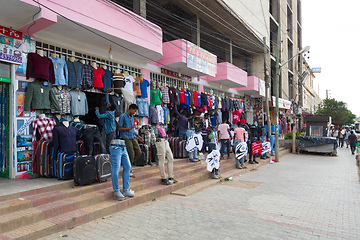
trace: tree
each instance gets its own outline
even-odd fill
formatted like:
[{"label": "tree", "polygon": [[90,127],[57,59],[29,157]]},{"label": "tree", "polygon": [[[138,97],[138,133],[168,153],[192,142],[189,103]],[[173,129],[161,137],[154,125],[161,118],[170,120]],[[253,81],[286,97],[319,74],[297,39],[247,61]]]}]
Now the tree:
[{"label": "tree", "polygon": [[337,101],[334,99],[330,99],[328,98],[323,100],[323,101],[319,106],[318,111],[317,109],[316,115],[323,116],[331,116],[333,124],[338,126],[349,125],[353,124],[356,117],[350,110],[348,110],[345,103],[341,101]]}]

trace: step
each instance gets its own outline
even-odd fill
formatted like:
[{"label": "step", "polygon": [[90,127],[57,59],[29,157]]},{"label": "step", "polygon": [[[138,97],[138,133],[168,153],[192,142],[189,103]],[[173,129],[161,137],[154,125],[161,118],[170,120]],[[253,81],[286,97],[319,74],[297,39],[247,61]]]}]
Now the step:
[{"label": "step", "polygon": [[[2,216],[0,229],[0,233],[12,230],[19,227],[27,225],[33,222],[49,218],[55,215],[61,214],[95,204],[111,198],[112,198],[112,186],[109,182],[107,188],[105,188],[105,184],[101,184],[86,186],[78,188],[41,194],[28,197],[25,201],[31,201],[32,204],[28,204],[28,207],[35,207],[43,212],[43,214],[38,211],[28,211],[33,208],[25,209],[15,213],[11,213]],[[143,189],[160,183],[159,177],[153,177],[159,174],[157,171],[142,182],[138,180],[131,183],[131,188],[136,192]],[[180,177],[196,173],[199,169],[204,167],[195,165],[191,168],[181,170],[174,173],[174,177]],[[73,196],[75,191],[79,195]],[[102,191],[95,191],[100,190]]]},{"label": "step", "polygon": [[[148,172],[148,178],[142,179],[131,179],[130,186],[136,192],[136,196],[123,201],[116,201],[112,199],[112,188],[111,181],[99,184],[88,186],[63,189],[57,193],[51,193],[48,199],[40,201],[41,197],[37,196],[33,196],[34,202],[38,205],[32,209],[30,204],[24,205],[30,208],[13,213],[13,217],[7,216],[2,216],[2,219],[7,219],[1,226],[1,232],[8,231],[0,235],[0,239],[6,238],[13,239],[35,239],[42,236],[71,227],[120,211],[128,207],[154,199],[171,193],[172,192],[204,180],[209,179],[210,174],[206,169],[206,165],[199,163],[188,163],[193,167],[185,166],[184,162],[175,163],[180,170],[176,170],[174,165],[174,177],[179,183],[168,186],[161,185],[158,167],[156,166],[157,171],[154,171],[153,167],[145,167],[149,169],[137,170],[138,174],[143,171]],[[235,168],[235,160],[223,160],[221,164],[220,172],[223,174],[228,171],[239,170]],[[59,199],[58,201],[45,203],[49,199]],[[24,217],[18,223],[13,219],[19,219],[19,215]],[[77,189],[85,189],[82,191]]]}]

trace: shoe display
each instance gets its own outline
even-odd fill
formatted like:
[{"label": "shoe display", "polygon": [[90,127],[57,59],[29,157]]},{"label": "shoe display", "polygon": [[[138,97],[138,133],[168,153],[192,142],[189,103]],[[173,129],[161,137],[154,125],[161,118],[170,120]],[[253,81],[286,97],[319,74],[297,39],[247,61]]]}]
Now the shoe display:
[{"label": "shoe display", "polygon": [[173,183],[177,183],[178,181],[173,178],[168,178],[168,181],[172,181]]},{"label": "shoe display", "polygon": [[163,185],[171,185],[170,181],[167,179],[162,179],[161,182]]}]

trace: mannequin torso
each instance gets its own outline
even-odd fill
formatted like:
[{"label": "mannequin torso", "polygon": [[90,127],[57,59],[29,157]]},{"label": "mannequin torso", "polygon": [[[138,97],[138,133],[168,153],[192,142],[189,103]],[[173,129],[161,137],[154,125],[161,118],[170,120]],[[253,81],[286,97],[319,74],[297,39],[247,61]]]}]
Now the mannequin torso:
[{"label": "mannequin torso", "polygon": [[76,61],[75,60],[75,58],[73,57],[69,57],[68,60],[72,62]]},{"label": "mannequin torso", "polygon": [[44,56],[43,52],[44,51],[39,49],[35,52],[38,52],[36,53],[43,57]]},{"label": "mannequin torso", "polygon": [[96,62],[92,62],[91,65],[94,69],[97,69],[97,66]]}]

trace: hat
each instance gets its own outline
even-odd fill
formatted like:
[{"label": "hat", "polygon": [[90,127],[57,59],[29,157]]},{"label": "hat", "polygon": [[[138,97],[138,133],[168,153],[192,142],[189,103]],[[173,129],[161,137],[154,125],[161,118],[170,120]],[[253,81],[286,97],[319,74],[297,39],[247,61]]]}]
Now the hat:
[{"label": "hat", "polygon": [[202,114],[204,111],[204,109],[203,108],[199,108],[198,111],[200,111]]},{"label": "hat", "polygon": [[245,124],[246,123],[245,119],[242,119],[240,120],[241,124]]}]

